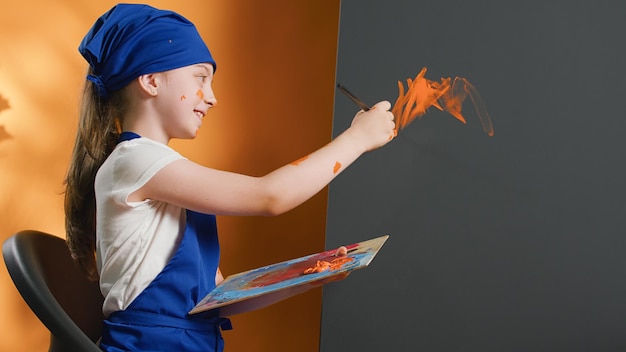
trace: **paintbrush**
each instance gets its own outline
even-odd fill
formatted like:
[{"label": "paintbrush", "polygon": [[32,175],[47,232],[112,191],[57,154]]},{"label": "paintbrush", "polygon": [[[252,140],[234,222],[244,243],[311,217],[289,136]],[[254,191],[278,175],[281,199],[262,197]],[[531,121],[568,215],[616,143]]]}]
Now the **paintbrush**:
[{"label": "paintbrush", "polygon": [[353,102],[360,108],[364,111],[366,111],[370,110],[370,107],[354,95],[343,86],[341,84],[337,84],[337,88],[343,93]]}]

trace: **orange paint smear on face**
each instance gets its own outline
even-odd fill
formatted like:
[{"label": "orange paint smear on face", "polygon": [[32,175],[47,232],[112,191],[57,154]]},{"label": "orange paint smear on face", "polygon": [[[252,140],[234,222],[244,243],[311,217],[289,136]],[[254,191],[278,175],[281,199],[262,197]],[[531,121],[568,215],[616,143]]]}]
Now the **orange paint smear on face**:
[{"label": "orange paint smear on face", "polygon": [[184,96],[183,94],[180,98],[181,101],[185,100],[186,98],[185,94]]},{"label": "orange paint smear on face", "polygon": [[298,165],[305,160],[308,159],[309,155],[305,156],[299,159],[294,161],[291,163],[289,164],[296,166]]},{"label": "orange paint smear on face", "polygon": [[473,104],[484,131],[490,136],[494,136],[494,131],[492,121],[476,88],[466,79],[461,77],[449,78],[441,78],[441,82],[431,81],[425,77],[426,70],[425,66],[414,79],[407,79],[407,89],[405,94],[405,88],[402,82],[398,80],[399,95],[392,109],[396,125],[396,132],[403,129],[416,119],[424,115],[429,108],[433,106],[442,111],[446,111],[460,121],[466,125],[466,120],[462,112],[462,105],[468,95]]},{"label": "orange paint smear on face", "polygon": [[326,261],[317,261],[315,265],[311,267],[304,270],[302,274],[310,274],[323,272],[328,270],[333,271],[338,269],[342,267],[346,263],[353,261],[354,259],[350,257],[342,257],[331,260],[330,262]]},{"label": "orange paint smear on face", "polygon": [[337,161],[334,166],[333,171],[334,174],[336,174],[340,169],[342,165],[341,163]]},{"label": "orange paint smear on face", "polygon": [[200,99],[204,99],[204,95],[203,91],[199,89],[196,93],[196,94]]}]

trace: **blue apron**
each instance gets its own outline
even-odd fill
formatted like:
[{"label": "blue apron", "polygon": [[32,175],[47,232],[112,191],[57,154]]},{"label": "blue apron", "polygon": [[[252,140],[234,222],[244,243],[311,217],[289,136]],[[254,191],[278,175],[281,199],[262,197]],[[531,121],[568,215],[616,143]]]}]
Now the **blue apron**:
[{"label": "blue apron", "polygon": [[[151,283],[143,290],[124,311],[113,312],[104,322],[103,331],[100,347],[105,351],[222,351],[224,345],[220,329],[231,329],[230,320],[219,317],[219,312],[212,311],[191,315],[186,314],[206,295],[215,288],[215,277],[219,260],[219,246],[215,216],[186,210],[186,225],[183,237],[178,249],[170,261]],[[140,137],[133,133],[123,132],[120,141]]]}]

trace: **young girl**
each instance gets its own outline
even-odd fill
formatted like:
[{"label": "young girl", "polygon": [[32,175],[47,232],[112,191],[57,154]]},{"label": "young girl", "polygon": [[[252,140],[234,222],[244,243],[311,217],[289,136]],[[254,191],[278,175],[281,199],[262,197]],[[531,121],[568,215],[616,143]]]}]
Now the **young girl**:
[{"label": "young girl", "polygon": [[194,138],[206,114],[217,102],[211,86],[216,64],[193,24],[178,14],[144,5],[119,4],[100,17],[81,42],[79,50],[89,64],[78,131],[66,183],[65,198],[67,241],[74,258],[89,276],[99,280],[104,299],[103,311],[106,318],[100,345],[103,350],[221,351],[224,347],[219,328],[227,328],[228,322],[211,312],[189,316],[188,312],[223,279],[218,268],[219,252],[215,215],[278,215],[295,207],[312,197],[364,152],[383,146],[394,137],[394,124],[389,102],[379,102],[370,111],[357,113],[348,129],[324,147],[297,161],[282,167],[262,177],[253,177],[212,169],[193,163],[167,146],[172,138]]}]

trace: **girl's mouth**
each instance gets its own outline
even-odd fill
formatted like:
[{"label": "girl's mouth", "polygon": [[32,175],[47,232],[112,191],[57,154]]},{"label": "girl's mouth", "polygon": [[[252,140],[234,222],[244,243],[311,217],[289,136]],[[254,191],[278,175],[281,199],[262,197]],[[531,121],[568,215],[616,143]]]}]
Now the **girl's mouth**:
[{"label": "girl's mouth", "polygon": [[202,120],[205,115],[205,113],[201,111],[197,110],[194,110],[195,115],[200,119]]}]

